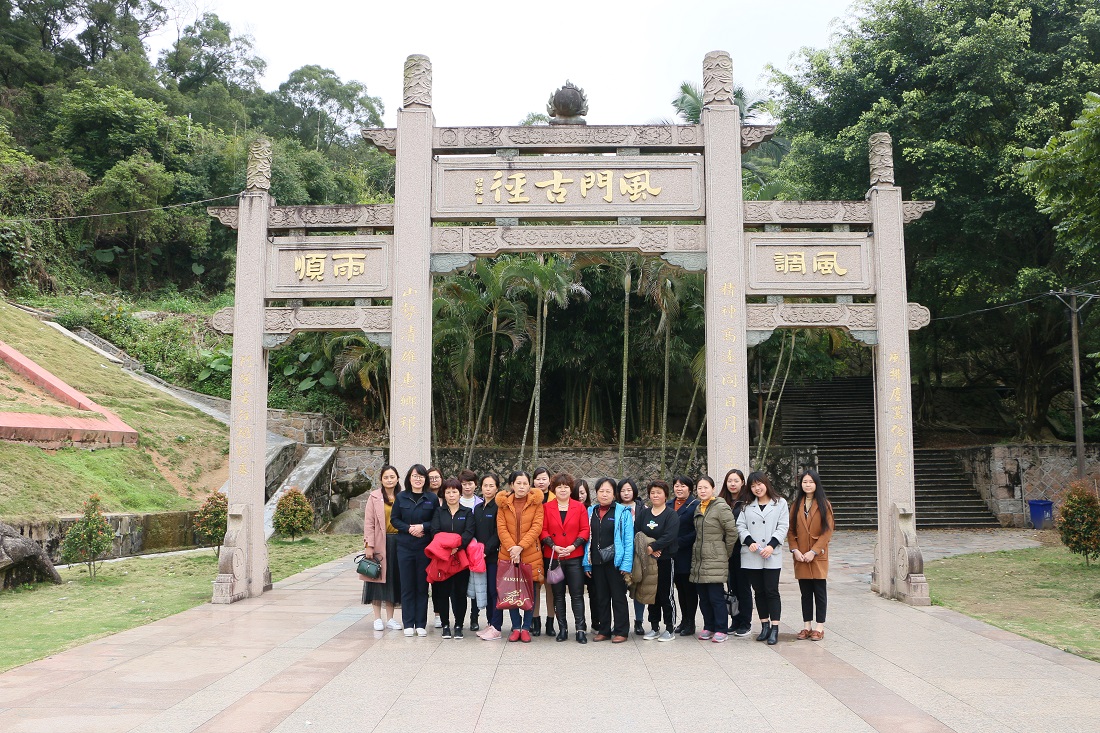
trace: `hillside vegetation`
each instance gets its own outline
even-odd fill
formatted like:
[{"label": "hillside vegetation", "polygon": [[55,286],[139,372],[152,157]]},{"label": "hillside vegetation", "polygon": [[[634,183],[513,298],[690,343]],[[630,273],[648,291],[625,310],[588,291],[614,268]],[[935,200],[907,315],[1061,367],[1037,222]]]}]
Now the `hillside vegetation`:
[{"label": "hillside vegetation", "polygon": [[65,449],[50,451],[31,446],[0,442],[0,517],[5,519],[46,517],[78,511],[90,492],[100,493],[108,511],[152,511],[193,508],[200,499],[225,482],[228,458],[228,428],[212,418],[139,381],[120,368],[21,311],[0,302],[0,338],[102,406],[108,408],[139,432],[139,447],[98,450]]}]

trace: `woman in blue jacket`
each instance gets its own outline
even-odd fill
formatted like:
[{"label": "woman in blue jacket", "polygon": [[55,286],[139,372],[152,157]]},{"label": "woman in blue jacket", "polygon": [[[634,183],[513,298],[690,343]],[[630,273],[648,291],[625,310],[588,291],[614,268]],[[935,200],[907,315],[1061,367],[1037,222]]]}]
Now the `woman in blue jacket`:
[{"label": "woman in blue jacket", "polygon": [[429,473],[423,465],[415,464],[408,472],[405,478],[405,490],[397,494],[391,512],[391,523],[398,532],[397,553],[401,584],[402,619],[405,637],[426,636],[428,588],[427,577],[428,558],[424,551],[430,542],[432,521],[439,507],[438,496],[425,491]]},{"label": "woman in blue jacket", "polygon": [[696,533],[693,517],[699,501],[693,496],[694,488],[694,480],[684,475],[675,476],[673,484],[673,498],[668,501],[668,507],[674,510],[679,518],[678,548],[674,558],[674,585],[676,589],[682,617],[680,626],[677,630],[680,636],[693,636],[695,632],[695,625],[698,606],[698,594],[694,583],[690,581],[692,554]]},{"label": "woman in blue jacket", "polygon": [[613,479],[604,478],[597,482],[595,492],[596,502],[589,510],[590,538],[585,550],[583,565],[586,574],[592,578],[595,597],[595,615],[593,619],[594,642],[611,639],[613,643],[624,643],[628,638],[630,622],[625,575],[633,569],[634,543],[634,524],[632,512],[616,502],[616,485]]}]

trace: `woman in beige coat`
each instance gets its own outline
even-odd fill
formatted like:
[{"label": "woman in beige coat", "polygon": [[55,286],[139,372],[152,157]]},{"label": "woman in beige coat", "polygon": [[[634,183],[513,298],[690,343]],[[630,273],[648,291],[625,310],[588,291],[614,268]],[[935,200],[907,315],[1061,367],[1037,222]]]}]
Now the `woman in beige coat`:
[{"label": "woman in beige coat", "polygon": [[[834,520],[832,507],[825,494],[816,471],[808,470],[800,478],[798,494],[791,507],[787,541],[793,555],[795,576],[800,586],[804,627],[797,636],[797,640],[823,640],[827,606],[826,584],[828,572],[828,546],[833,532]],[[812,628],[816,609],[816,628]]]},{"label": "woman in beige coat", "polygon": [[400,630],[402,625],[393,618],[395,601],[400,598],[399,572],[397,565],[397,531],[390,522],[390,516],[399,481],[399,475],[396,468],[390,465],[384,465],[380,475],[380,488],[371,491],[365,506],[364,525],[364,552],[369,557],[374,556],[381,564],[381,573],[377,580],[359,575],[364,582],[363,603],[372,603],[375,617],[374,626],[375,631],[382,631],[387,627],[393,630]]}]

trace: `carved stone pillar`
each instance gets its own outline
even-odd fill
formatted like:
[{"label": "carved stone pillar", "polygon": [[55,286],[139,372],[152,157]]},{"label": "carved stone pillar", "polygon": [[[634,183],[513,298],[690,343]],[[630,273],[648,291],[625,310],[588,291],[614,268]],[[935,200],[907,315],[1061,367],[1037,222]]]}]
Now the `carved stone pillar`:
[{"label": "carved stone pillar", "polygon": [[719,478],[732,467],[750,470],[747,392],[747,363],[745,290],[747,283],[741,167],[741,127],[738,107],[733,103],[732,62],[727,52],[717,51],[707,54],[704,60],[704,107],[702,114],[705,160],[707,267],[705,298],[706,308],[706,348],[708,473]]},{"label": "carved stone pillar", "polygon": [[267,387],[267,362],[263,347],[266,259],[272,153],[271,141],[260,138],[250,146],[247,173],[247,190],[240,196],[235,286],[230,436],[229,517],[226,539],[219,560],[219,570],[213,589],[213,603],[231,603],[244,598],[261,595],[271,584],[263,522],[265,498]]},{"label": "carved stone pillar", "polygon": [[403,473],[416,463],[429,464],[431,443],[432,275],[430,271],[433,114],[431,108],[431,64],[425,55],[408,56],[404,71],[404,106],[398,113],[396,159],[393,277],[394,289],[392,320],[391,365],[390,462]]},{"label": "carved stone pillar", "polygon": [[875,249],[877,321],[877,344],[874,348],[878,509],[878,530],[872,587],[878,594],[916,605],[929,605],[928,589],[923,574],[923,563],[915,532],[915,492],[909,340],[910,315],[907,301],[901,189],[894,185],[891,139],[887,133],[876,133],[870,137],[871,185],[869,193]]}]

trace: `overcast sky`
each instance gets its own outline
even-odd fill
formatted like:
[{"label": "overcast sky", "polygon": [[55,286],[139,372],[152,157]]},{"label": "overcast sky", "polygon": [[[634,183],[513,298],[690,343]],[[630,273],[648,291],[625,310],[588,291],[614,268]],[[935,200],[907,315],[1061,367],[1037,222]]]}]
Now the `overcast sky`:
[{"label": "overcast sky", "polygon": [[[237,32],[252,35],[256,51],[268,64],[262,86],[273,90],[296,68],[310,63],[333,69],[343,80],[357,79],[384,102],[386,126],[392,126],[401,101],[403,60],[411,53],[428,54],[433,64],[433,108],[438,125],[514,125],[531,112],[544,112],[548,96],[567,79],[586,89],[590,124],[639,124],[675,116],[670,103],[683,80],[701,82],[702,59],[709,50],[727,50],[733,58],[735,80],[751,91],[765,89],[765,66],[789,67],[791,56],[804,47],[822,48],[849,13],[853,0],[774,0],[767,2],[735,0],[497,0],[177,0],[180,28],[204,11],[215,12]],[[171,22],[161,34],[149,40],[155,53],[174,42],[178,28]]]}]

